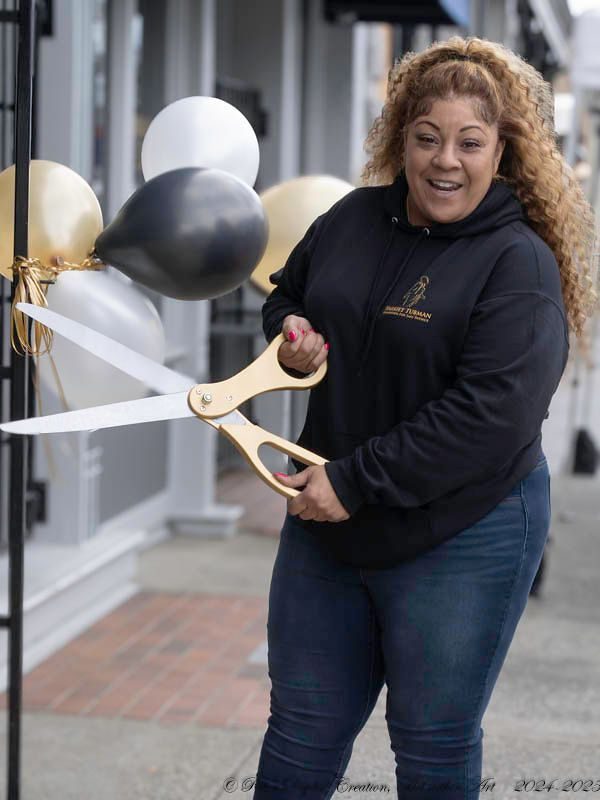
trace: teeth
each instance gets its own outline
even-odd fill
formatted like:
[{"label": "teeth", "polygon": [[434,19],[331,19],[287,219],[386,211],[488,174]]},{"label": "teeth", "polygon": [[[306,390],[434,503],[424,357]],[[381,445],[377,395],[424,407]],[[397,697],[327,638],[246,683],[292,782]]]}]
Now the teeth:
[{"label": "teeth", "polygon": [[440,181],[436,181],[432,180],[429,182],[433,185],[443,189],[450,189],[459,188],[460,184],[450,182]]}]

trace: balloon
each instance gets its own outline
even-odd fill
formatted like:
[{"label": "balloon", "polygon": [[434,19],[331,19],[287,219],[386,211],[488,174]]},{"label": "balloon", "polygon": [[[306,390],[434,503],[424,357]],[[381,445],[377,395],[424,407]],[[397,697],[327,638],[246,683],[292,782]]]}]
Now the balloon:
[{"label": "balloon", "polygon": [[[34,160],[30,163],[28,257],[39,259],[43,265],[50,266],[58,255],[68,262],[81,263],[93,249],[94,241],[103,228],[102,212],[94,192],[84,179],[68,167],[51,161]],[[0,173],[0,272],[6,277],[12,280],[14,215],[15,169],[14,165]]]},{"label": "balloon", "polygon": [[115,266],[134,280],[158,292],[177,299],[195,300],[214,298],[235,289],[249,276],[264,252],[268,231],[265,215],[258,195],[239,179],[223,171],[214,169],[184,168],[164,173],[142,185],[123,206],[114,220],[96,240],[96,251],[102,260]]},{"label": "balloon", "polygon": [[252,187],[256,180],[259,164],[259,146],[254,130],[244,115],[233,106],[218,98],[203,96],[194,96],[181,99],[163,108],[150,124],[143,140],[141,154],[142,171],[146,180],[173,169],[184,167],[218,168],[235,175]]},{"label": "balloon", "polygon": [[[138,289],[125,283],[104,270],[100,272],[67,272],[60,275],[55,284],[49,286],[47,296],[49,308],[112,338],[160,363],[165,359],[165,335],[160,317],[151,301]],[[129,376],[56,333],[54,333],[51,351],[69,406],[74,409],[140,398],[148,395],[148,388],[141,382]],[[39,357],[39,373],[41,382],[56,395],[58,391],[48,354]]]},{"label": "balloon", "polygon": [[260,194],[269,224],[269,240],[263,257],[251,275],[251,280],[259,290],[268,294],[275,288],[269,281],[269,275],[284,266],[291,252],[316,217],[327,211],[331,206],[354,188],[351,184],[332,176],[322,175],[300,177],[278,184]]}]

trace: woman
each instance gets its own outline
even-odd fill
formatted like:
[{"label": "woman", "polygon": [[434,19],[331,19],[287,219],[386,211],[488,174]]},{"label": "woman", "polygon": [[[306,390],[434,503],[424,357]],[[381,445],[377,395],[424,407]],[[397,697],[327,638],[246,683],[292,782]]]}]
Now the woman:
[{"label": "woman", "polygon": [[549,471],[541,446],[541,426],[566,364],[571,330],[581,339],[595,300],[589,269],[593,216],[572,174],[557,151],[547,116],[548,87],[534,70],[500,45],[477,39],[454,38],[405,57],[391,70],[387,101],[367,140],[366,186],[353,191],[315,221],[273,281],[277,285],[263,307],[264,332],[269,342],[281,329],[287,335],[278,357],[287,368],[309,373],[328,359],[328,376],[310,392],[307,419],[298,442],[329,459],[323,468],[294,463],[299,473],[278,478],[300,492],[288,505],[270,588],[268,634],[271,713],[262,748],[254,797],[290,800],[331,798],[349,761],[354,742],[387,682],[387,719],[400,799],[470,800],[478,797],[482,763],[482,718],[527,599],[548,535],[550,518]]}]

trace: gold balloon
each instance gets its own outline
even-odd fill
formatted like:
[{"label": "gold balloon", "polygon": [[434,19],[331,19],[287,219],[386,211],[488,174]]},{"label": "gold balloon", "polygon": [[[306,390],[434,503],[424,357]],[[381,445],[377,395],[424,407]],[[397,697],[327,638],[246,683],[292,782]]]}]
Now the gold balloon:
[{"label": "gold balloon", "polygon": [[[37,258],[45,267],[54,264],[57,257],[75,264],[82,263],[92,250],[96,239],[103,229],[102,213],[97,198],[88,183],[74,171],[58,163],[42,160],[32,160],[30,166],[28,254],[29,258]],[[0,172],[0,273],[12,281],[14,214],[14,195],[15,169],[14,165]]]},{"label": "gold balloon", "polygon": [[253,272],[250,279],[257,288],[267,295],[275,288],[269,281],[269,275],[284,266],[291,252],[316,217],[327,211],[331,206],[354,188],[351,184],[335,177],[323,175],[296,178],[271,187],[260,195],[269,222],[269,237],[265,254]]}]

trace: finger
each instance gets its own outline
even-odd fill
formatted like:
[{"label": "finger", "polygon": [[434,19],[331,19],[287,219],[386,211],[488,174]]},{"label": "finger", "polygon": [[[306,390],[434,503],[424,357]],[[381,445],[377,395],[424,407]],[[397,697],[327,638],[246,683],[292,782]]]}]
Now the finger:
[{"label": "finger", "polygon": [[288,315],[284,320],[282,327],[282,332],[286,340],[293,343],[297,342],[300,343],[301,337],[305,335],[308,330],[312,327],[305,318],[294,315]]},{"label": "finger", "polygon": [[295,331],[297,333],[300,327],[298,323],[299,318],[294,315],[288,315],[284,320],[282,324],[282,332],[286,340],[289,339],[289,335],[291,331]]},{"label": "finger", "polygon": [[328,350],[322,348],[320,352],[316,358],[314,363],[315,369],[319,367],[327,360],[328,356]]},{"label": "finger", "polygon": [[297,352],[300,343],[283,342],[278,349],[278,360],[286,367],[290,369],[299,369],[298,363]]},{"label": "finger", "polygon": [[319,355],[324,346],[324,339],[322,335],[318,334],[311,353],[311,362],[314,367],[315,360]]},{"label": "finger", "polygon": [[305,511],[307,507],[305,502],[303,498],[299,495],[294,498],[288,500],[287,509],[289,514],[293,516],[298,516]]},{"label": "finger", "polygon": [[307,360],[312,358],[314,351],[320,349],[319,340],[324,341],[322,335],[311,331],[310,331],[305,334],[298,350],[298,355],[306,358]]},{"label": "finger", "polygon": [[292,475],[288,475],[280,472],[272,473],[277,479],[280,482],[285,485],[293,488],[302,487],[307,483],[307,476],[303,475],[304,470],[300,472]]},{"label": "finger", "polygon": [[313,371],[311,368],[305,368],[304,364],[307,362],[304,359],[300,360],[297,356],[293,356],[286,359],[280,357],[279,359],[282,364],[286,369],[294,371],[305,375]]},{"label": "finger", "polygon": [[298,368],[307,371],[311,371],[314,367],[313,363],[315,357],[321,349],[323,338],[320,334],[311,332],[306,334],[302,343],[296,354],[296,361]]},{"label": "finger", "polygon": [[311,352],[314,340],[316,334],[314,332],[302,327],[300,330],[300,335],[294,344],[296,344],[296,351],[298,355],[298,358],[303,358]]},{"label": "finger", "polygon": [[310,359],[304,364],[303,369],[307,372],[312,372],[316,371],[323,362],[327,360],[328,354],[328,350],[323,346],[317,350],[312,352]]},{"label": "finger", "polygon": [[291,353],[295,353],[299,348],[301,344],[302,336],[299,328],[291,328],[284,334],[286,341],[284,344],[288,345],[288,349]]},{"label": "finger", "polygon": [[312,323],[310,323],[308,319],[300,315],[294,314],[288,314],[284,319],[282,324],[282,328],[296,327],[297,328],[304,327],[307,331],[313,327]]},{"label": "finger", "polygon": [[[311,349],[313,334],[308,334],[304,326],[299,328],[290,328],[287,333],[288,341],[282,343],[279,348],[278,355],[281,360],[285,360],[288,365],[293,368],[300,368],[306,359]],[[309,338],[307,343],[307,336]]]},{"label": "finger", "polygon": [[311,371],[315,371],[320,367],[322,363],[326,361],[328,356],[328,351],[323,346],[318,354],[313,358],[311,365]]}]

